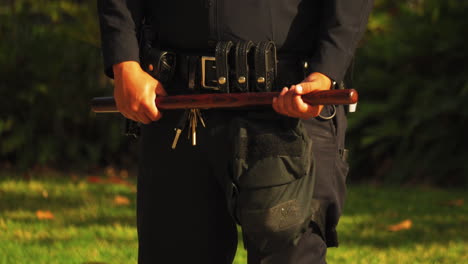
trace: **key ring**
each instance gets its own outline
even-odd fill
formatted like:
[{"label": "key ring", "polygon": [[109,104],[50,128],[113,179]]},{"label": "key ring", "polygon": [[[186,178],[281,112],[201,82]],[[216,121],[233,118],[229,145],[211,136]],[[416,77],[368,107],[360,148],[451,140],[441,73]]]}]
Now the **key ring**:
[{"label": "key ring", "polygon": [[333,109],[333,111],[331,115],[326,117],[325,117],[320,114],[319,113],[318,117],[324,120],[329,120],[335,117],[337,111],[336,110],[336,106],[334,105],[332,105]]}]

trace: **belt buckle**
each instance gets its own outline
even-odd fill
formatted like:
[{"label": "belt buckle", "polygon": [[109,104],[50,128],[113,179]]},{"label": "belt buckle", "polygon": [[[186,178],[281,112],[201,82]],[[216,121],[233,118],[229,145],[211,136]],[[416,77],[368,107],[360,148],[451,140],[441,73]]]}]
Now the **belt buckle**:
[{"label": "belt buckle", "polygon": [[207,68],[210,67],[216,68],[216,61],[215,57],[203,56],[201,58],[201,71],[202,69],[201,76],[201,85],[204,89],[219,90],[219,88],[220,87],[208,84],[207,83],[208,81],[213,83],[217,83],[216,77],[214,80],[207,80],[207,74],[206,76],[207,70]]}]

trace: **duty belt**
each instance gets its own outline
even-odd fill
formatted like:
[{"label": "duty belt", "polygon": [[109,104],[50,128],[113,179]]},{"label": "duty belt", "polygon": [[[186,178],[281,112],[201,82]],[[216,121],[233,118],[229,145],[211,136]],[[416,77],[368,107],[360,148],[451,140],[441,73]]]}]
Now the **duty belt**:
[{"label": "duty belt", "polygon": [[256,43],[249,41],[234,42],[230,41],[222,41],[217,44],[214,54],[188,54],[181,52],[160,51],[153,49],[149,51],[144,51],[142,55],[142,66],[151,75],[163,83],[167,91],[176,90],[180,93],[190,93],[194,92],[201,93],[220,92],[224,93],[251,92],[266,92],[275,90],[279,87],[289,86],[303,80],[307,66],[306,60],[295,57],[277,57],[275,44],[271,41]]}]

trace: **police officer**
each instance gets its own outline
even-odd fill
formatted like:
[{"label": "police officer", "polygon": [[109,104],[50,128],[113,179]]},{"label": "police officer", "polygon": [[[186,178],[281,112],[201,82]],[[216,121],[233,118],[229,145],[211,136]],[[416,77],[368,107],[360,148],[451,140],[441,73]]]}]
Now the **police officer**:
[{"label": "police officer", "polygon": [[[303,102],[300,95],[316,90],[334,89],[342,80],[365,28],[373,0],[169,0],[98,0],[104,62],[106,74],[115,80],[114,96],[119,110],[125,117],[143,123],[140,146],[137,204],[137,221],[139,245],[138,263],[232,263],[238,242],[236,224],[241,224],[249,264],[272,263],[325,263],[326,247],[337,246],[336,226],[342,210],[345,194],[345,181],[348,169],[344,154],[346,119],[343,106],[311,106]],[[174,138],[174,130],[184,115],[183,111],[159,111],[154,103],[156,97],[171,94],[215,92],[205,79],[214,74],[218,77],[221,66],[220,54],[215,54],[221,41],[232,41],[231,53],[253,42],[252,50],[261,49],[259,43],[274,43],[269,52],[275,54],[275,80],[269,89],[281,92],[268,109],[206,110],[202,112],[206,128],[198,126],[196,146],[182,135],[175,149],[170,148]],[[173,75],[170,82],[163,82],[149,73],[154,65],[142,67],[142,25],[150,25],[152,33],[151,45],[161,51],[169,51],[174,54]],[[227,62],[233,74],[227,84],[231,84],[232,90],[246,79],[235,79],[237,67]],[[266,80],[257,79],[253,72],[250,91]],[[216,61],[218,72],[211,73],[206,61]],[[221,87],[226,80],[214,78],[213,82]],[[258,65],[253,71],[261,71]]]}]

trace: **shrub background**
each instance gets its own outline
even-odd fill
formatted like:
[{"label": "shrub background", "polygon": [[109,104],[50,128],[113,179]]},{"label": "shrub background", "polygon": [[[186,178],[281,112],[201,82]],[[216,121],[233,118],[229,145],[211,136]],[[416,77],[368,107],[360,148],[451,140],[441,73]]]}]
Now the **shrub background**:
[{"label": "shrub background", "polygon": [[[349,115],[348,145],[351,150],[351,166],[350,181],[367,181],[401,183],[423,183],[447,186],[468,186],[468,143],[463,139],[468,131],[468,81],[468,51],[466,47],[468,26],[468,2],[456,0],[376,0],[366,36],[363,40],[347,77],[347,86],[358,89],[360,97],[357,112]],[[89,110],[89,100],[93,97],[113,94],[111,82],[103,75],[95,1],[89,0],[8,0],[0,2],[0,163],[2,167],[27,172],[39,167],[48,167],[63,170],[87,171],[108,166],[134,167],[136,142],[122,136],[122,119],[117,115],[96,115]]]}]

